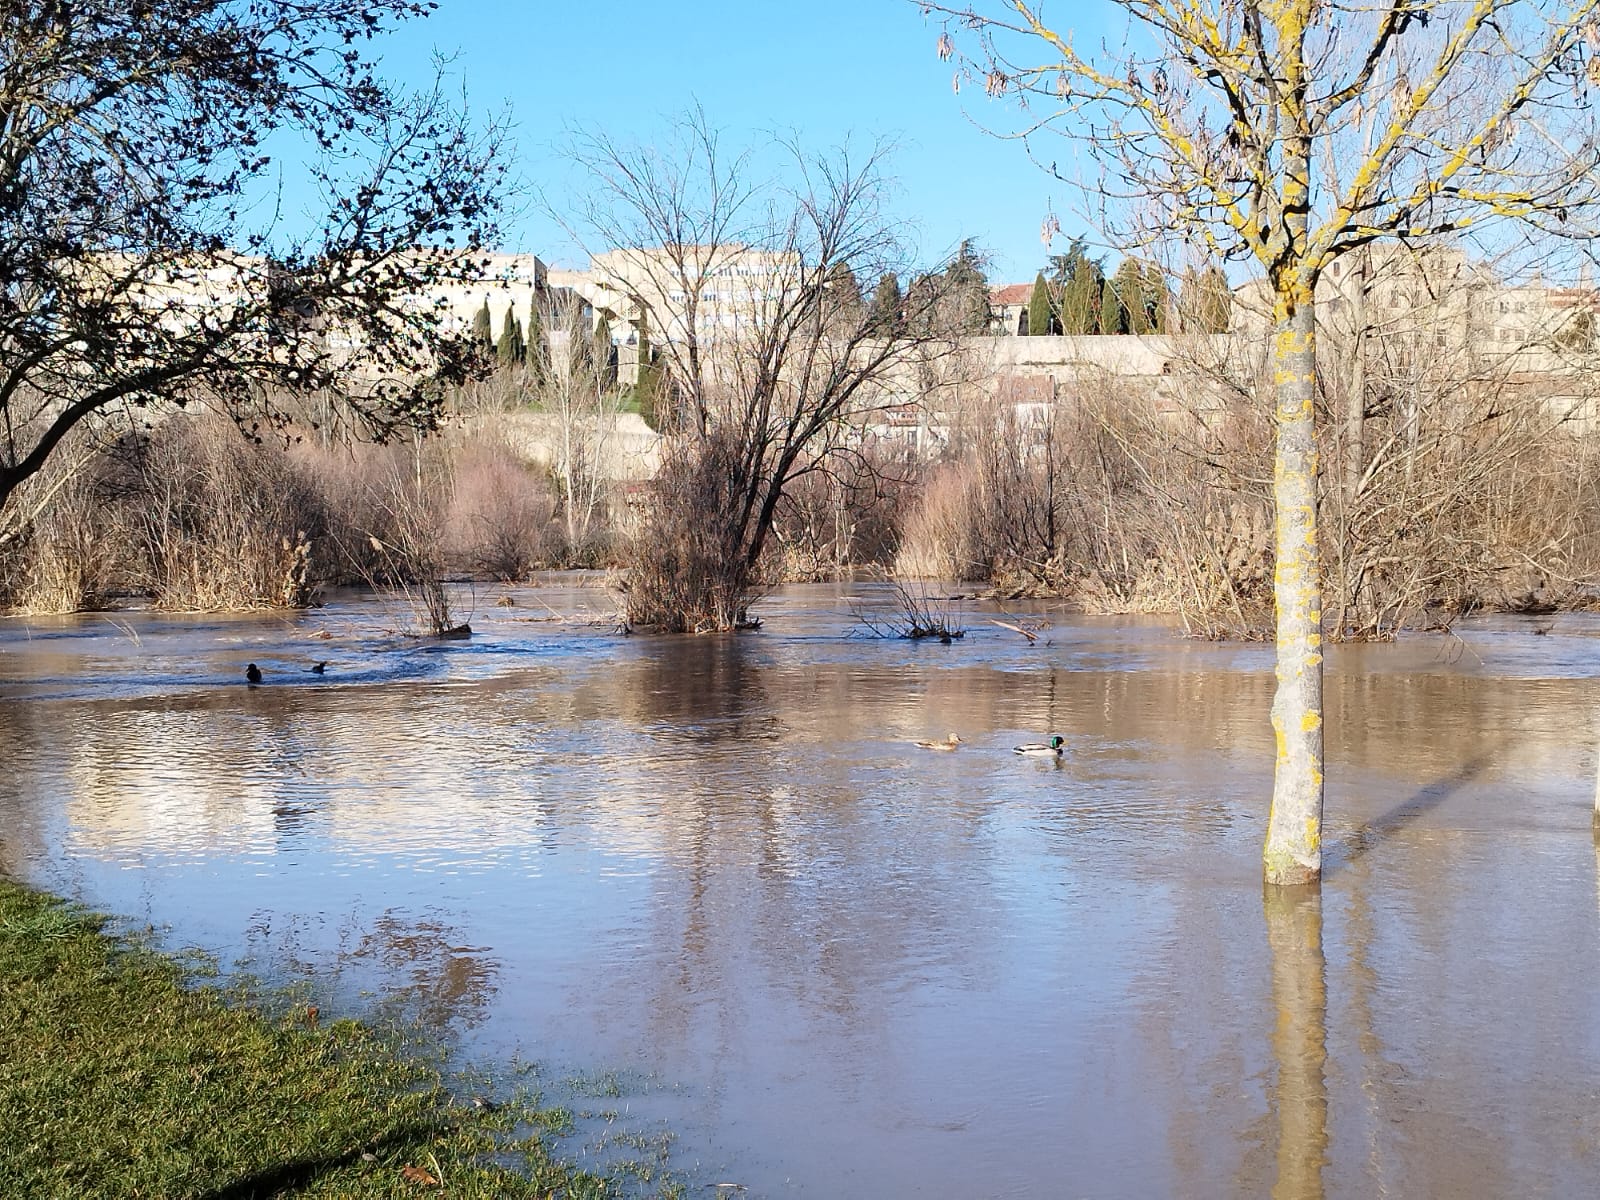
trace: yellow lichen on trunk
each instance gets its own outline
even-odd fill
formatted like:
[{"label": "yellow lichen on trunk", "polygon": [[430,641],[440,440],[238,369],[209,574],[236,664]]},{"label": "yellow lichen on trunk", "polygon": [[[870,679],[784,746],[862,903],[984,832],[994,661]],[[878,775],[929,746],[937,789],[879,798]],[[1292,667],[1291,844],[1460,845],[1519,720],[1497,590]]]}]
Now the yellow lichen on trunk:
[{"label": "yellow lichen on trunk", "polygon": [[1265,879],[1270,884],[1305,884],[1321,877],[1320,833],[1323,789],[1322,709],[1321,588],[1316,501],[1317,456],[1314,421],[1314,311],[1310,286],[1298,278],[1279,280],[1274,361],[1276,444],[1274,479],[1276,522],[1275,604],[1277,689],[1272,711],[1277,747],[1273,802],[1264,854]]}]

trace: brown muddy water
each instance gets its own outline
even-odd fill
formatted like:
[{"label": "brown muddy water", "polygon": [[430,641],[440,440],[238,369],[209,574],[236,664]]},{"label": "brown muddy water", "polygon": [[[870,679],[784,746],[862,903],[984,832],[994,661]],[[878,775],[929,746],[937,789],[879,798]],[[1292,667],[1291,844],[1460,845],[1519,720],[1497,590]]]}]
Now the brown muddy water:
[{"label": "brown muddy water", "polygon": [[[1269,648],[1185,642],[1162,624],[1059,616],[1037,646],[967,610],[971,636],[951,646],[852,637],[851,604],[882,601],[875,589],[790,588],[764,602],[765,630],[731,637],[650,638],[542,618],[604,604],[598,594],[553,584],[518,591],[519,607],[478,609],[471,642],[427,646],[384,634],[404,619],[375,600],[349,599],[303,615],[218,619],[137,614],[0,624],[0,867],[278,980],[299,978],[351,1008],[402,1000],[479,1062],[534,1061],[540,1086],[577,1094],[579,1158],[651,1157],[665,1141],[688,1194],[802,1197],[1571,1196],[1600,1192],[1600,884],[1591,822],[1600,620],[1567,615],[1546,635],[1508,619],[1387,646],[1333,649],[1328,684],[1328,874],[1319,895],[1264,899],[1258,867],[1271,765]],[[1009,747],[1059,731],[1069,742],[1061,761],[1020,758]],[[950,754],[913,745],[953,731],[966,743]],[[263,686],[243,685],[248,661],[265,668]]]}]

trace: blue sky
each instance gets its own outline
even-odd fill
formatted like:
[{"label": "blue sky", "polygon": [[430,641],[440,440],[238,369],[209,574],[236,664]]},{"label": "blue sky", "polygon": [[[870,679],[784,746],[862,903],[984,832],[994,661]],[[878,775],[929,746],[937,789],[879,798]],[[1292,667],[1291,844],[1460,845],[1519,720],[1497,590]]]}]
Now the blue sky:
[{"label": "blue sky", "polygon": [[[983,134],[968,116],[1005,122],[1007,114],[970,86],[953,95],[950,66],[934,54],[939,29],[906,0],[809,0],[801,3],[615,0],[607,5],[516,3],[509,0],[441,0],[439,12],[394,34],[378,46],[387,77],[399,81],[426,75],[433,49],[455,56],[449,70],[468,88],[469,102],[477,110],[511,109],[522,173],[558,199],[572,177],[560,151],[565,127],[575,122],[599,126],[620,139],[645,139],[696,101],[733,143],[758,142],[771,130],[795,131],[810,149],[889,138],[897,144],[888,171],[897,182],[898,217],[912,223],[924,256],[937,259],[970,235],[991,253],[993,283],[1030,281],[1046,256],[1038,231],[1052,205],[1067,232],[1075,231],[1071,195],[1030,161],[1020,145]],[[535,252],[556,265],[583,266],[581,253],[551,220],[530,208],[512,224],[507,248]]]}]

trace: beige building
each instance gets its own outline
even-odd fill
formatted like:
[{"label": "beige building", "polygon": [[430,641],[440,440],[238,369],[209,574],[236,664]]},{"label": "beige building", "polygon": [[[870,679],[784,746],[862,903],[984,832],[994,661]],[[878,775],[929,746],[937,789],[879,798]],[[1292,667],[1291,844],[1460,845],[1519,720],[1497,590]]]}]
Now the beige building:
[{"label": "beige building", "polygon": [[795,287],[801,264],[797,255],[757,250],[737,245],[711,247],[621,248],[593,256],[588,271],[563,276],[599,311],[611,313],[636,338],[642,317],[647,335],[654,342],[686,342],[691,336],[707,344],[736,336],[769,315],[773,306]]},{"label": "beige building", "polygon": [[[1539,392],[1563,418],[1590,424],[1600,416],[1588,393],[1600,296],[1587,282],[1575,287],[1553,286],[1538,278],[1510,284],[1456,248],[1377,244],[1331,264],[1318,286],[1320,344],[1337,362],[1359,344],[1372,369],[1413,379],[1450,377]],[[631,381],[641,332],[655,347],[693,339],[714,364],[715,348],[763,321],[796,283],[802,264],[797,256],[726,245],[714,248],[619,248],[595,255],[586,270],[550,269],[532,253],[462,257],[462,271],[406,303],[441,311],[446,332],[467,333],[486,305],[495,337],[511,315],[527,329],[536,302],[545,314],[560,297],[567,297],[581,326],[592,327],[603,315],[611,328],[620,379]],[[961,371],[993,392],[1011,386],[1035,395],[1045,379],[1053,393],[1100,386],[1145,396],[1162,411],[1178,412],[1208,402],[1193,381],[1207,377],[1232,390],[1254,387],[1271,328],[1270,295],[1263,280],[1236,289],[1231,334],[1020,338],[1032,285],[1014,284],[991,292],[996,336],[964,339]],[[235,304],[272,284],[261,260],[242,257],[149,285],[149,304],[169,306],[175,313]],[[946,386],[909,378],[890,385],[896,391],[875,429],[919,454],[936,453],[941,443],[937,410]],[[329,347],[360,351],[345,332],[328,329]]]},{"label": "beige building", "polygon": [[[1453,352],[1464,350],[1483,358],[1528,353],[1530,366],[1551,349],[1588,350],[1596,348],[1591,318],[1600,296],[1586,281],[1577,287],[1553,286],[1536,274],[1525,282],[1503,281],[1490,266],[1453,247],[1418,248],[1383,242],[1343,256],[1324,271],[1317,288],[1318,319],[1327,336],[1401,341],[1417,350]],[[1266,337],[1271,325],[1271,292],[1265,280],[1252,280],[1235,291],[1235,334]]]},{"label": "beige building", "polygon": [[[441,306],[445,313],[444,328],[450,333],[467,333],[486,304],[490,312],[491,336],[498,338],[510,314],[525,332],[529,327],[536,298],[547,289],[547,268],[539,257],[532,254],[488,254],[473,256],[472,266],[462,271],[460,277],[443,282],[433,294],[422,299]],[[476,266],[485,264],[481,272]]]}]

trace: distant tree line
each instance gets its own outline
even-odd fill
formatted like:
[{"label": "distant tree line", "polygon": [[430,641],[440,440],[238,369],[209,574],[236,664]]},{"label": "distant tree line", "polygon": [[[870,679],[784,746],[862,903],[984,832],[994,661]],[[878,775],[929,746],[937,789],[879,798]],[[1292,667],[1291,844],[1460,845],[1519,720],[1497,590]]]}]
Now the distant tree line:
[{"label": "distant tree line", "polygon": [[1084,240],[1074,240],[1065,254],[1052,255],[1047,267],[1037,273],[1027,312],[1028,336],[1152,334],[1182,332],[1219,333],[1228,331],[1231,307],[1231,292],[1225,274],[1216,266],[1184,272],[1175,298],[1166,273],[1158,264],[1126,256],[1113,274],[1106,275],[1102,259],[1089,257]]},{"label": "distant tree line", "polygon": [[885,335],[908,331],[908,313],[916,313],[922,328],[910,332],[925,333],[937,328],[947,333],[982,334],[989,332],[992,317],[985,256],[973,239],[966,239],[943,271],[919,276],[904,290],[895,272],[885,273],[879,280],[869,304],[868,317],[871,326]]}]

